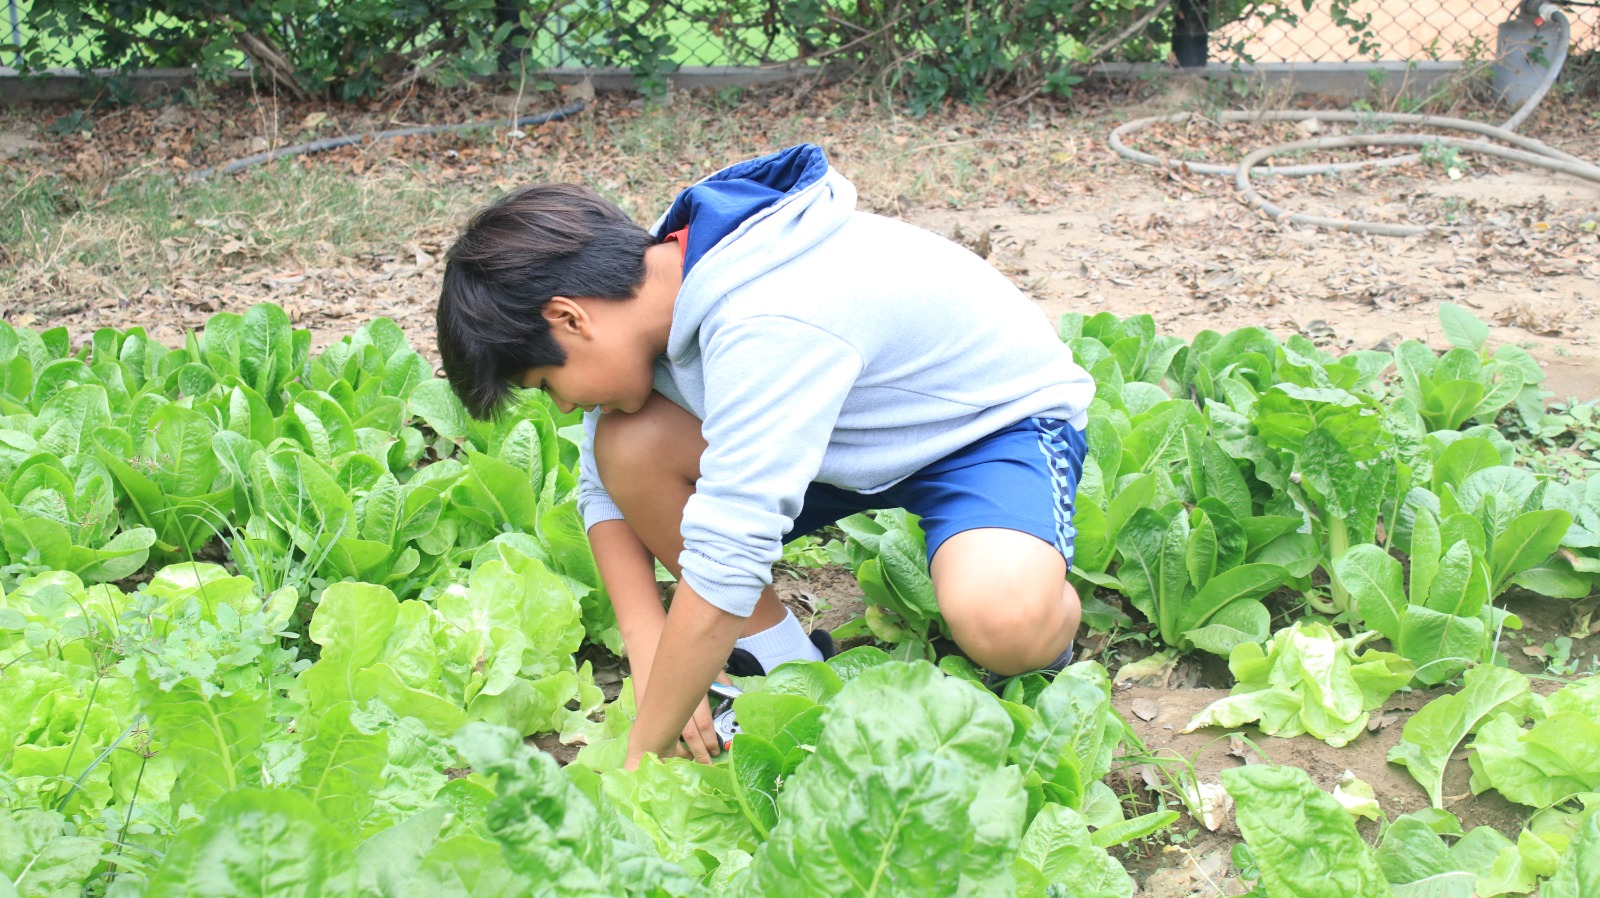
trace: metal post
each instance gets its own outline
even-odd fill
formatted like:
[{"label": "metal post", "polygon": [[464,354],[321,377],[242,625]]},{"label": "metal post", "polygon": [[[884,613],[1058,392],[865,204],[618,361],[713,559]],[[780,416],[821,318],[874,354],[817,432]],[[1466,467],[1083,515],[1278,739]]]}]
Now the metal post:
[{"label": "metal post", "polygon": [[19,15],[17,5],[17,0],[8,0],[9,16],[11,27],[12,41],[16,48],[16,54],[14,62],[15,67],[19,69],[23,68],[24,62],[22,50],[22,40],[20,32]]},{"label": "metal post", "polygon": [[1172,49],[1180,67],[1205,67],[1208,59],[1208,36],[1209,0],[1176,0]]}]

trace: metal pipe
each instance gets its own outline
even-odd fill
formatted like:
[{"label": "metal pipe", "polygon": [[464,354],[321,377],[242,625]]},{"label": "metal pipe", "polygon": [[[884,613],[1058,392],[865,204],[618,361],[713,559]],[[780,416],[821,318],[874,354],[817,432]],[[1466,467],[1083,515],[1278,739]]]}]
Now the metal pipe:
[{"label": "metal pipe", "polygon": [[17,50],[14,62],[15,67],[20,70],[24,67],[23,46],[20,29],[19,15],[17,5],[17,0],[8,0],[8,5],[12,40]]}]

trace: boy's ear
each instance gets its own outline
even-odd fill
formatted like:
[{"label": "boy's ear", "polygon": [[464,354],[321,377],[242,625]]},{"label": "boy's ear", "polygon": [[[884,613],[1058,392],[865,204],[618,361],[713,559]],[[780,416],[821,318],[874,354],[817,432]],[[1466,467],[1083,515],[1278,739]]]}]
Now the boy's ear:
[{"label": "boy's ear", "polygon": [[586,331],[588,324],[588,316],[582,306],[571,298],[563,296],[554,296],[543,306],[542,315],[553,331],[578,334]]}]

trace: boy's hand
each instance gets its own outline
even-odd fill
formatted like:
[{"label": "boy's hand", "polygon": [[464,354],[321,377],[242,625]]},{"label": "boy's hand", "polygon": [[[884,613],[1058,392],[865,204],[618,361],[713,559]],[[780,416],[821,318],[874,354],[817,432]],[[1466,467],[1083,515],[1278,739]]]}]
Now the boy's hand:
[{"label": "boy's hand", "polygon": [[699,762],[709,764],[712,758],[721,754],[721,743],[713,725],[712,713],[708,700],[702,700],[682,732],[679,750],[683,755]]},{"label": "boy's hand", "polygon": [[632,768],[645,753],[669,754],[677,748],[679,737],[690,737],[691,753],[697,740],[705,761],[712,755],[706,746],[716,741],[706,696],[746,621],[721,610],[699,597],[687,582],[680,582],[654,657],[649,684],[641,700],[629,742],[628,766]]}]

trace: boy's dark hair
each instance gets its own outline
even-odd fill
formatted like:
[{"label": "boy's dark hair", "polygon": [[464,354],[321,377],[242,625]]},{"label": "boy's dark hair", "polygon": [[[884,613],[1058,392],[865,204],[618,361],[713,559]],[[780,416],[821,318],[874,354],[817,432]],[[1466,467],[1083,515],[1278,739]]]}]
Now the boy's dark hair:
[{"label": "boy's dark hair", "polygon": [[613,204],[585,187],[552,183],[518,189],[475,213],[448,253],[436,319],[438,345],[446,377],[471,416],[481,419],[492,417],[509,397],[512,386],[528,368],[564,365],[567,355],[553,338],[542,311],[553,296],[629,299],[636,295],[645,277],[644,252],[654,239]]}]

